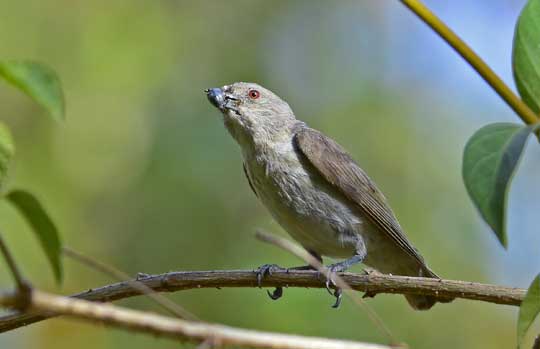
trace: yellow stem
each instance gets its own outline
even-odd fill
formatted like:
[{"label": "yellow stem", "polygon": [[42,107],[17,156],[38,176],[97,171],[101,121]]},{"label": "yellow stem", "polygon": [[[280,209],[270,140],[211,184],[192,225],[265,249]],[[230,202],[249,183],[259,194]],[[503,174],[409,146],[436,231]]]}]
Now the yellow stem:
[{"label": "yellow stem", "polygon": [[419,0],[399,0],[428,25],[464,58],[519,116],[526,124],[533,124],[539,121],[538,117],[496,74],[466,43],[462,40],[443,22],[433,13]]}]

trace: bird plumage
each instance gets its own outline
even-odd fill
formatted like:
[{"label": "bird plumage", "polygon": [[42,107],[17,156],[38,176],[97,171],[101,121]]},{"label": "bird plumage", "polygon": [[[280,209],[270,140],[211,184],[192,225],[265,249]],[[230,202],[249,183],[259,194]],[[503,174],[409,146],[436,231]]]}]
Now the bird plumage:
[{"label": "bird plumage", "polygon": [[[222,110],[226,127],[241,147],[244,160],[244,171],[252,189],[280,225],[296,240],[313,254],[349,259],[339,265],[344,269],[359,260],[383,273],[438,278],[407,238],[383,195],[374,183],[346,151],[333,140],[296,119],[288,104],[271,92],[256,84],[236,83],[223,88],[222,101],[213,104]],[[432,296],[406,295],[407,300],[416,309],[429,309],[436,301]]]}]

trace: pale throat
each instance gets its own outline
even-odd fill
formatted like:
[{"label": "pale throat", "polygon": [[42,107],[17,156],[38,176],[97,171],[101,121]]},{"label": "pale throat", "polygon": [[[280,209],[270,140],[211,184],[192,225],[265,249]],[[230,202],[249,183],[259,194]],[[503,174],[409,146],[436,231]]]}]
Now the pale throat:
[{"label": "pale throat", "polygon": [[244,153],[251,153],[253,156],[255,153],[280,152],[280,148],[284,151],[290,151],[292,146],[293,130],[297,120],[293,119],[272,120],[272,122],[265,122],[261,120],[254,120],[249,122],[239,119],[229,119],[225,121],[227,128],[233,137],[241,147]]}]

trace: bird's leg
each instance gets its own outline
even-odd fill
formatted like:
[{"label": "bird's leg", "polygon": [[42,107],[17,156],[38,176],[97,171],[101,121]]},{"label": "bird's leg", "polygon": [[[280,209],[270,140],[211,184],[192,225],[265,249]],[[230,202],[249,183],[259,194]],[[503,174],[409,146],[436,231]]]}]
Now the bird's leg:
[{"label": "bird's leg", "polygon": [[[363,249],[358,249],[356,254],[352,257],[344,261],[329,265],[327,268],[328,272],[326,276],[326,287],[329,293],[336,298],[335,304],[331,306],[334,308],[338,308],[341,302],[342,294],[341,288],[337,287],[333,279],[334,275],[339,272],[343,272],[355,264],[361,263],[364,259],[366,255],[365,249],[361,248]],[[332,292],[331,288],[334,288],[334,291]]]},{"label": "bird's leg", "polygon": [[[300,270],[311,270],[315,269],[310,265],[287,268],[283,268],[275,264],[264,264],[258,268],[256,272],[257,282],[258,287],[261,288],[263,278],[267,276],[271,276],[273,272],[281,271]],[[283,287],[279,286],[274,289],[274,292],[267,291],[267,293],[272,300],[276,300],[282,297],[283,293]],[[320,262],[322,263],[322,257],[316,253],[310,250],[307,251]]]},{"label": "bird's leg", "polygon": [[302,266],[298,266],[294,267],[286,268],[287,271],[294,271],[311,270],[315,270],[317,269],[310,265],[306,265]]}]

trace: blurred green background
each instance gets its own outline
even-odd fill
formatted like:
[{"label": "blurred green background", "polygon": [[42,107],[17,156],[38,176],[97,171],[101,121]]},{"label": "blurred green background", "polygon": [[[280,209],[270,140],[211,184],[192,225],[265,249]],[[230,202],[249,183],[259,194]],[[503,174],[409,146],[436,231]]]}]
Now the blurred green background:
[{"label": "blurred green background", "polygon": [[[157,273],[175,270],[254,268],[262,264],[299,265],[289,254],[253,239],[255,228],[285,234],[253,196],[242,173],[239,149],[222,125],[221,116],[207,101],[202,89],[239,81],[256,81],[288,100],[298,117],[342,143],[384,191],[406,231],[434,270],[444,277],[526,287],[540,269],[537,213],[540,209],[538,179],[540,150],[529,147],[511,193],[509,220],[510,249],[505,252],[479,218],[467,197],[461,178],[461,152],[468,137],[483,124],[499,121],[519,121],[510,110],[460,58],[397,1],[257,1],[253,0],[205,1],[126,0],[108,1],[18,1],[0,0],[0,52],[3,59],[34,59],[54,67],[62,78],[67,100],[67,123],[54,124],[35,103],[4,83],[0,84],[0,118],[12,126],[18,150],[10,175],[9,186],[30,188],[40,197],[56,221],[66,244],[130,273]],[[272,302],[261,289],[212,289],[180,292],[170,297],[204,320],[257,329],[380,342],[385,340],[363,312],[346,299],[338,311],[330,308],[332,301],[325,290],[288,289],[282,300]],[[415,348],[504,348],[514,346],[517,308],[462,300],[424,312],[413,312],[401,296],[381,295],[368,301],[398,338]],[[508,81],[512,81],[510,60],[513,26],[524,1],[499,0],[438,2],[426,1]],[[61,319],[54,319],[0,335],[1,348],[178,348],[172,341]],[[1,228],[27,277],[36,285],[50,291],[67,294],[112,282],[106,277],[66,259],[65,285],[56,288],[46,259],[28,228],[12,209],[1,203]],[[147,299],[130,299],[119,303],[141,309],[155,309]],[[3,289],[11,286],[11,278],[2,265],[0,283]]]}]

